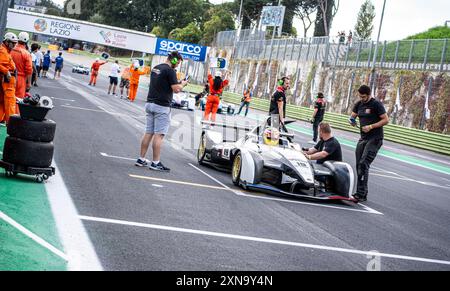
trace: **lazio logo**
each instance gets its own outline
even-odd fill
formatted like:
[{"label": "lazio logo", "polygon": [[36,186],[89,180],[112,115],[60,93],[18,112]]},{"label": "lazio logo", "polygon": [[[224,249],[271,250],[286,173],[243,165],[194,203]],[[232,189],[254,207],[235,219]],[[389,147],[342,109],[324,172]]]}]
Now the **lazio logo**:
[{"label": "lazio logo", "polygon": [[42,19],[37,19],[34,24],[34,27],[36,31],[40,32],[44,32],[47,28],[47,24],[46,20]]}]

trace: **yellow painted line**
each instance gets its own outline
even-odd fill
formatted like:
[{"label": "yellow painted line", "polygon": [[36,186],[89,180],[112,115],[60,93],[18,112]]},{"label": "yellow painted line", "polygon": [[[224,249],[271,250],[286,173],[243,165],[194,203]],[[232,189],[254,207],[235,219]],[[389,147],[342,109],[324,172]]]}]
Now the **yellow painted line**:
[{"label": "yellow painted line", "polygon": [[191,186],[195,187],[212,189],[219,190],[224,190],[229,191],[231,190],[224,187],[213,186],[187,182],[171,180],[167,179],[156,178],[152,177],[129,174],[130,177],[140,179],[155,181],[164,182],[173,184],[177,184]]}]

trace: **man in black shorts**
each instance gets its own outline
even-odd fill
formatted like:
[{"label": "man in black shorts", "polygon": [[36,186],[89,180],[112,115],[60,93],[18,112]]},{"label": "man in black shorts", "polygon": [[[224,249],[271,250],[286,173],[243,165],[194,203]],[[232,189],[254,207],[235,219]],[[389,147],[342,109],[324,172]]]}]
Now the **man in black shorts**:
[{"label": "man in black shorts", "polygon": [[342,162],[342,151],[341,146],[337,139],[332,136],[331,127],[328,123],[321,123],[319,126],[319,130],[320,140],[315,147],[311,148],[304,152],[308,160],[317,160],[317,164],[322,164],[327,161],[335,161]]},{"label": "man in black shorts", "polygon": [[352,196],[356,199],[362,202],[367,200],[369,171],[370,167],[383,143],[384,135],[383,127],[389,123],[389,118],[383,105],[381,102],[371,97],[371,88],[363,84],[358,91],[360,99],[354,106],[350,120],[351,126],[357,126],[356,119],[358,117],[360,122],[361,136],[356,149],[356,163],[358,179],[357,180],[357,192]]}]

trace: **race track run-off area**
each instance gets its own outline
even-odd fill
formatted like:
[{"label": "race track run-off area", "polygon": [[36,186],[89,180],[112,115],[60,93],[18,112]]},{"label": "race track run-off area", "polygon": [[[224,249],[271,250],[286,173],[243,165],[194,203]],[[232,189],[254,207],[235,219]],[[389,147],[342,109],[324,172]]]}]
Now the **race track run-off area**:
[{"label": "race track run-off area", "polygon": [[[32,92],[52,97],[55,107],[47,116],[57,123],[54,162],[58,173],[43,184],[37,184],[32,177],[7,178],[0,172],[0,270],[167,270],[228,271],[379,270],[450,270],[450,228],[450,157],[387,142],[371,168],[369,200],[359,205],[352,203],[323,203],[246,191],[233,185],[230,174],[197,163],[196,155],[201,133],[201,111],[191,112],[173,109],[171,130],[164,145],[162,162],[171,169],[171,173],[161,173],[134,166],[145,125],[146,86],[141,86],[135,104],[107,94],[108,79],[102,74],[96,87],[88,86],[89,77],[71,73],[72,65],[66,63],[61,80],[40,79]],[[344,160],[355,167],[354,151],[358,135],[336,130],[335,135],[342,143]],[[311,125],[297,121],[289,127],[298,142],[305,146],[311,138]],[[226,117],[226,123],[254,125],[265,113],[252,110],[249,117]],[[6,128],[0,127],[1,148],[6,135]]]}]

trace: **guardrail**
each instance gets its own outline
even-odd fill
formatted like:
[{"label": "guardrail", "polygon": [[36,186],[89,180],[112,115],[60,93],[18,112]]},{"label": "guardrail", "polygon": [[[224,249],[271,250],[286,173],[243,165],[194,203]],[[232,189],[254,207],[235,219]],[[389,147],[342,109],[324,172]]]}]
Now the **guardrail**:
[{"label": "guardrail", "polygon": [[[450,155],[450,135],[436,133],[390,124],[384,127],[385,137],[386,140],[414,147],[427,150],[446,155]],[[351,132],[359,133],[359,129],[350,126],[348,122],[348,116],[341,114],[328,112],[325,116],[325,121],[330,123],[334,128]],[[286,117],[304,121],[309,121],[313,113],[313,109],[294,105],[287,105]],[[269,100],[257,98],[253,98],[250,106],[251,108],[263,111],[267,111],[269,107]],[[223,99],[227,102],[236,104],[240,104],[241,99],[240,95],[228,92],[223,93]],[[198,93],[202,91],[204,87],[193,85],[189,85],[188,90],[194,93]]]}]

